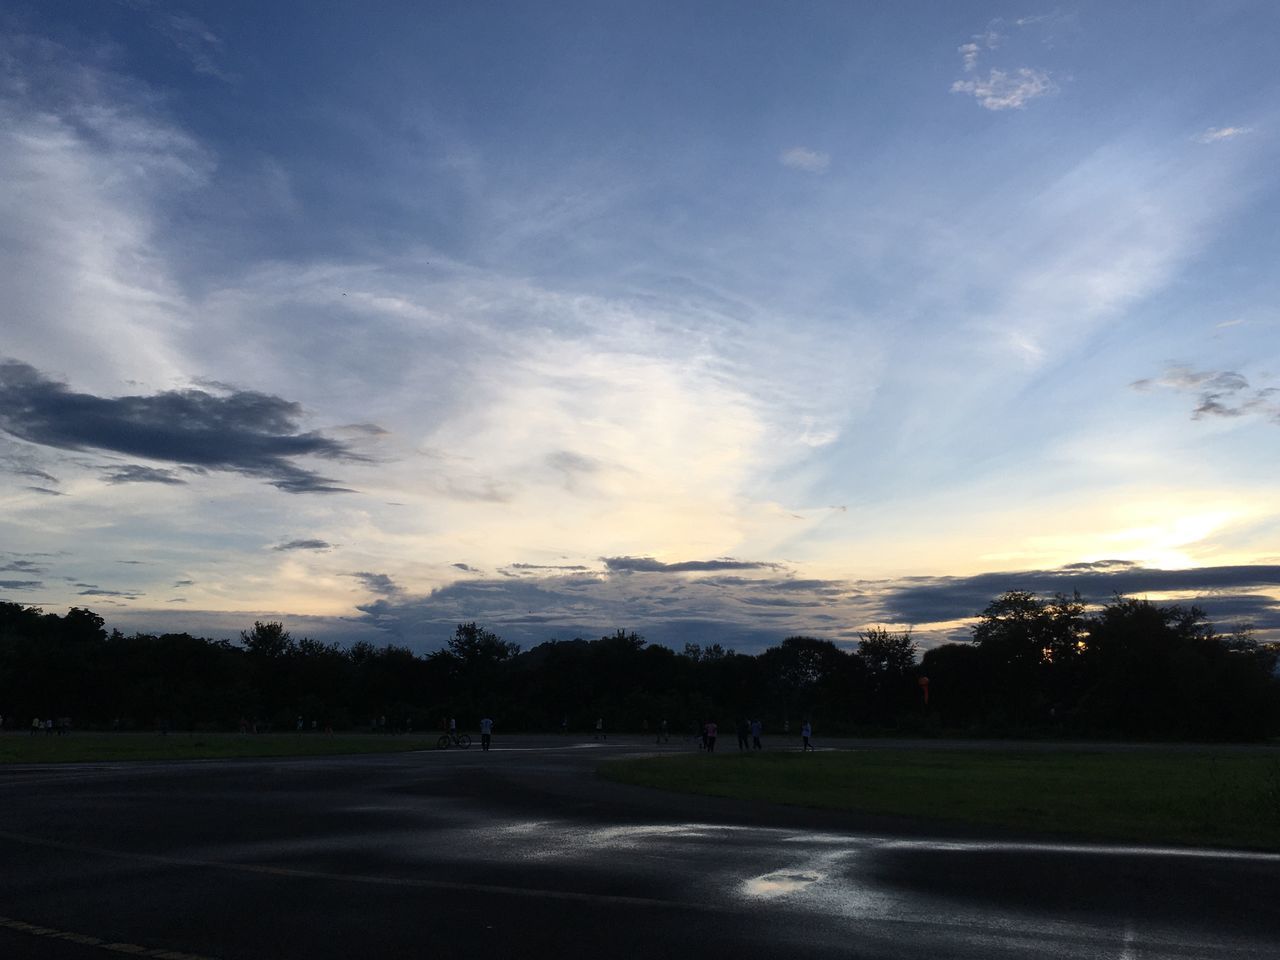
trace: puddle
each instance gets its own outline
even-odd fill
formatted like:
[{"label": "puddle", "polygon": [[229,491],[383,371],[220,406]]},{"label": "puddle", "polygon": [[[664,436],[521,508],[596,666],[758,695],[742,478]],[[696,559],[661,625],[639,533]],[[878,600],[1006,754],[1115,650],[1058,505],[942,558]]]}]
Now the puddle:
[{"label": "puddle", "polygon": [[746,895],[761,898],[769,898],[785,896],[802,892],[812,885],[826,879],[826,875],[817,871],[777,871],[744,881],[743,890]]}]

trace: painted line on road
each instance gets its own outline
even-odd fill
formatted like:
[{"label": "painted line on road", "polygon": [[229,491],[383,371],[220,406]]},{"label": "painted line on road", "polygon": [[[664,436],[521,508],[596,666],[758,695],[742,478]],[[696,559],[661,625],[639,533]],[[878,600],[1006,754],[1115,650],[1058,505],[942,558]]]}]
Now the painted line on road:
[{"label": "painted line on road", "polygon": [[131,956],[154,958],[158,960],[212,960],[212,958],[196,954],[159,948],[150,948],[132,943],[108,940],[92,936],[29,923],[11,918],[0,916],[0,927],[35,936],[65,941]]},{"label": "painted line on road", "polygon": [[133,862],[182,867],[197,867],[276,877],[436,890],[559,900],[582,903],[608,904],[681,910],[704,913],[733,913],[735,908],[725,905],[619,894],[595,893],[468,882],[327,872],[261,864],[250,864],[113,850],[0,831],[0,840],[75,853]]}]

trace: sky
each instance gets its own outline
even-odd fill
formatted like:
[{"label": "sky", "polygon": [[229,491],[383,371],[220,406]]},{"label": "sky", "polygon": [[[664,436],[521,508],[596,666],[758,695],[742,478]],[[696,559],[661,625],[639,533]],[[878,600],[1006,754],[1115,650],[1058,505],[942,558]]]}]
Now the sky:
[{"label": "sky", "polygon": [[1280,162],[1280,8],[1269,0],[1140,4],[593,2],[551,4],[10,2],[0,12],[0,598],[57,612],[87,606],[120,630],[234,637],[257,619],[281,620],[296,635],[436,650],[462,620],[525,644],[633,629],[665,646],[718,643],[751,653],[799,633],[853,645],[867,627],[911,628],[923,647],[966,637],[971,619],[1004,590],[1078,591],[1093,604],[1122,595],[1200,605],[1223,631],[1251,623],[1259,639],[1280,639]]}]

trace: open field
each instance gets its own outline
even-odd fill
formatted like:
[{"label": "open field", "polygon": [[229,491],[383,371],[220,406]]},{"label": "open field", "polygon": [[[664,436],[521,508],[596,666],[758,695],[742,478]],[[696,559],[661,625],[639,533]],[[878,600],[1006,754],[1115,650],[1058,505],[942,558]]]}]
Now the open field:
[{"label": "open field", "polygon": [[149,733],[75,733],[62,737],[8,732],[0,738],[0,763],[38,763],[151,760],[183,760],[307,756],[400,752],[435,748],[438,733],[399,735],[287,733],[246,735],[231,733],[172,733],[165,735]]},{"label": "open field", "polygon": [[706,755],[701,754],[612,760],[601,767],[601,775],[614,781],[675,791],[876,814],[906,816],[1098,839],[1280,850],[1280,759],[1275,754],[1155,752],[1026,752],[875,750]]}]

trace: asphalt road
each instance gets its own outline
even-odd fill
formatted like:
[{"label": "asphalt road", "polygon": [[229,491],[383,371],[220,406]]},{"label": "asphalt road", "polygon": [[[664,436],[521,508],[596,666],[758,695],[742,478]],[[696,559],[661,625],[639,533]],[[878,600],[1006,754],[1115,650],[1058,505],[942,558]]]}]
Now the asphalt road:
[{"label": "asphalt road", "polygon": [[318,759],[13,767],[0,769],[0,958],[93,958],[130,955],[171,960],[382,957],[799,958],[1191,958],[1280,957],[1280,856],[1080,844],[705,798],[676,796],[596,781],[591,771],[606,756],[654,750],[651,744],[498,737],[494,749]]}]

